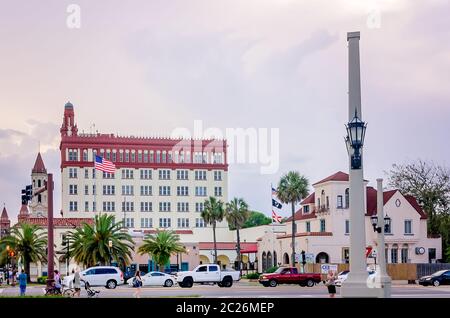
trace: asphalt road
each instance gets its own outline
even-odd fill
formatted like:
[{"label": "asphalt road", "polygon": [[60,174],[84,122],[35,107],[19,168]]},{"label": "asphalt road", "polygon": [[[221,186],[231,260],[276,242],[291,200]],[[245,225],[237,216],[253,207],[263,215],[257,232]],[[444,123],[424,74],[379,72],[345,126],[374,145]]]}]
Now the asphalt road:
[{"label": "asphalt road", "polygon": [[[234,284],[231,288],[223,288],[213,285],[195,285],[191,288],[181,288],[176,286],[171,288],[157,287],[145,287],[141,289],[141,297],[188,297],[227,298],[238,298],[242,297],[257,298],[319,298],[328,297],[327,288],[322,284],[310,288],[293,285],[282,285],[274,288],[261,286],[257,283],[247,282],[239,282]],[[450,298],[450,286],[430,287],[425,287],[418,285],[394,285],[392,289],[392,298]],[[123,298],[132,297],[136,289],[123,285],[111,290],[101,287],[95,287],[96,290],[100,290],[98,298]],[[0,288],[0,296],[16,296],[19,292],[18,287],[10,287],[6,288]],[[43,295],[43,288],[39,286],[31,286],[27,288],[27,295]],[[81,293],[81,297],[87,297],[86,291],[82,288]],[[339,297],[340,290],[338,287],[336,297]]]}]

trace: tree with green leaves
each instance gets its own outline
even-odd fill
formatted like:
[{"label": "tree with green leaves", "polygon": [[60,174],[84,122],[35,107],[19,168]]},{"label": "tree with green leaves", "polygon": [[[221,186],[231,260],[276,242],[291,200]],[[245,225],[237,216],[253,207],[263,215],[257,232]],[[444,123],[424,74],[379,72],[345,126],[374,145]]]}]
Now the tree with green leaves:
[{"label": "tree with green leaves", "polygon": [[30,280],[30,264],[40,261],[46,261],[47,257],[46,252],[47,244],[47,235],[41,228],[36,225],[22,222],[12,228],[10,234],[2,239],[0,243],[2,250],[6,250],[6,246],[10,246],[10,249],[14,251],[18,258],[22,259],[24,265],[24,269],[27,274],[28,283]]},{"label": "tree with green leaves", "polygon": [[236,251],[238,258],[238,266],[237,270],[241,270],[241,262],[240,235],[239,231],[243,226],[249,216],[249,205],[245,202],[243,198],[234,198],[229,202],[227,203],[225,209],[226,213],[225,215],[228,222],[229,226],[236,229],[237,239]]},{"label": "tree with green leaves", "polygon": [[169,261],[171,255],[178,253],[184,253],[185,249],[180,242],[179,236],[173,231],[157,231],[157,234],[149,234],[144,238],[143,243],[138,249],[138,253],[142,255],[147,254],[151,256],[153,260],[158,266],[160,271],[164,271],[164,267]]},{"label": "tree with green leaves", "polygon": [[[450,169],[446,167],[437,165],[435,163],[425,161],[419,160],[404,164],[394,164],[390,171],[386,172],[388,175],[388,185],[399,190],[405,195],[410,195],[416,198],[419,204],[427,214],[427,223],[428,233],[432,235],[441,235],[443,244],[443,251],[450,247]],[[450,261],[450,256],[447,256],[447,260]]]},{"label": "tree with green leaves", "polygon": [[292,217],[292,266],[295,266],[295,234],[296,230],[295,223],[295,205],[308,196],[309,181],[306,177],[295,171],[291,171],[286,174],[282,176],[279,182],[277,189],[277,196],[282,202],[287,204],[291,203]]},{"label": "tree with green leaves", "polygon": [[221,222],[224,217],[224,206],[223,202],[214,197],[209,197],[209,199],[205,200],[204,205],[204,209],[201,213],[201,216],[207,224],[212,225],[213,232],[214,250],[214,263],[217,264],[217,251],[216,232],[216,228],[217,222]]},{"label": "tree with green leaves", "polygon": [[[243,228],[247,228],[271,224],[272,221],[273,220],[262,213],[257,211],[250,211],[247,219],[244,223],[242,227]],[[230,225],[230,229],[232,230],[236,229],[231,226]]]},{"label": "tree with green leaves", "polygon": [[[109,264],[111,259],[119,263],[121,259],[127,264],[130,262],[135,243],[129,234],[121,230],[122,226],[122,222],[115,223],[112,215],[102,214],[104,215],[96,215],[94,219],[94,225],[85,223],[80,227],[68,233],[68,237],[70,242],[70,256],[74,258],[76,262],[88,266],[93,266],[97,264],[104,265]],[[111,249],[109,245],[110,240],[112,244]]]}]

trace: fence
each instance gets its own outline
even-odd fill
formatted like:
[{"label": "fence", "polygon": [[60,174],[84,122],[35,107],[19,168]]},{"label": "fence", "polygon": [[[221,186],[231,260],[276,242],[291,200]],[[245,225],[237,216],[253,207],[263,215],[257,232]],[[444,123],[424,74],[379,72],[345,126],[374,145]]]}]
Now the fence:
[{"label": "fence", "polygon": [[[426,263],[422,264],[408,263],[399,263],[397,264],[387,264],[387,272],[392,280],[406,280],[411,281],[416,280],[423,276],[431,274],[440,270],[450,269],[450,263]],[[321,264],[305,264],[305,272],[310,273],[321,273]],[[338,266],[338,272],[349,270],[349,264],[332,264]],[[303,269],[302,265],[296,264],[298,269],[301,270]]]}]

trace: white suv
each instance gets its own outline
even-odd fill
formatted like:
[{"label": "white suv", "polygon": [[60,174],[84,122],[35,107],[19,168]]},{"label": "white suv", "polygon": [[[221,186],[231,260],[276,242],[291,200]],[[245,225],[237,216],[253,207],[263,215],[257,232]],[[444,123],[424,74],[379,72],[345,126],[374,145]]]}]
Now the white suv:
[{"label": "white suv", "polygon": [[[112,289],[116,288],[116,286],[124,283],[124,279],[123,272],[119,268],[110,266],[99,266],[95,267],[92,267],[80,272],[81,279],[88,282],[90,286],[104,286],[107,288]],[[66,276],[63,281],[63,285],[69,287],[73,287],[73,283],[74,275]]]}]

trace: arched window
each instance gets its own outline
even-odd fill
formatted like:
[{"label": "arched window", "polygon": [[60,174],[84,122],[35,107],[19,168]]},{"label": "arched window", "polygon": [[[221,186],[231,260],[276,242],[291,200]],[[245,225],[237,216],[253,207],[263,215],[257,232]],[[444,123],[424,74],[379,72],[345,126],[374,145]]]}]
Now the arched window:
[{"label": "arched window", "polygon": [[348,209],[349,207],[349,188],[346,188],[345,191],[345,208]]},{"label": "arched window", "polygon": [[278,266],[277,259],[277,255],[276,251],[273,251],[273,262],[274,266]]},{"label": "arched window", "polygon": [[[323,206],[325,202],[325,192],[323,189],[321,193],[321,198],[320,200],[321,202]],[[324,208],[324,206],[322,207],[322,206],[320,207],[321,209]]]},{"label": "arched window", "polygon": [[289,255],[286,253],[284,253],[283,258],[283,263],[284,265],[288,265],[289,263]]},{"label": "arched window", "polygon": [[262,272],[265,272],[267,268],[267,263],[266,254],[264,251],[262,254]]},{"label": "arched window", "polygon": [[273,266],[272,259],[272,255],[270,251],[267,254],[267,268],[269,268]]},{"label": "arched window", "polygon": [[401,263],[407,263],[408,261],[408,248],[409,250],[408,244],[403,244],[401,251]]},{"label": "arched window", "polygon": [[398,246],[397,244],[393,244],[391,250],[391,263],[398,263]]}]

